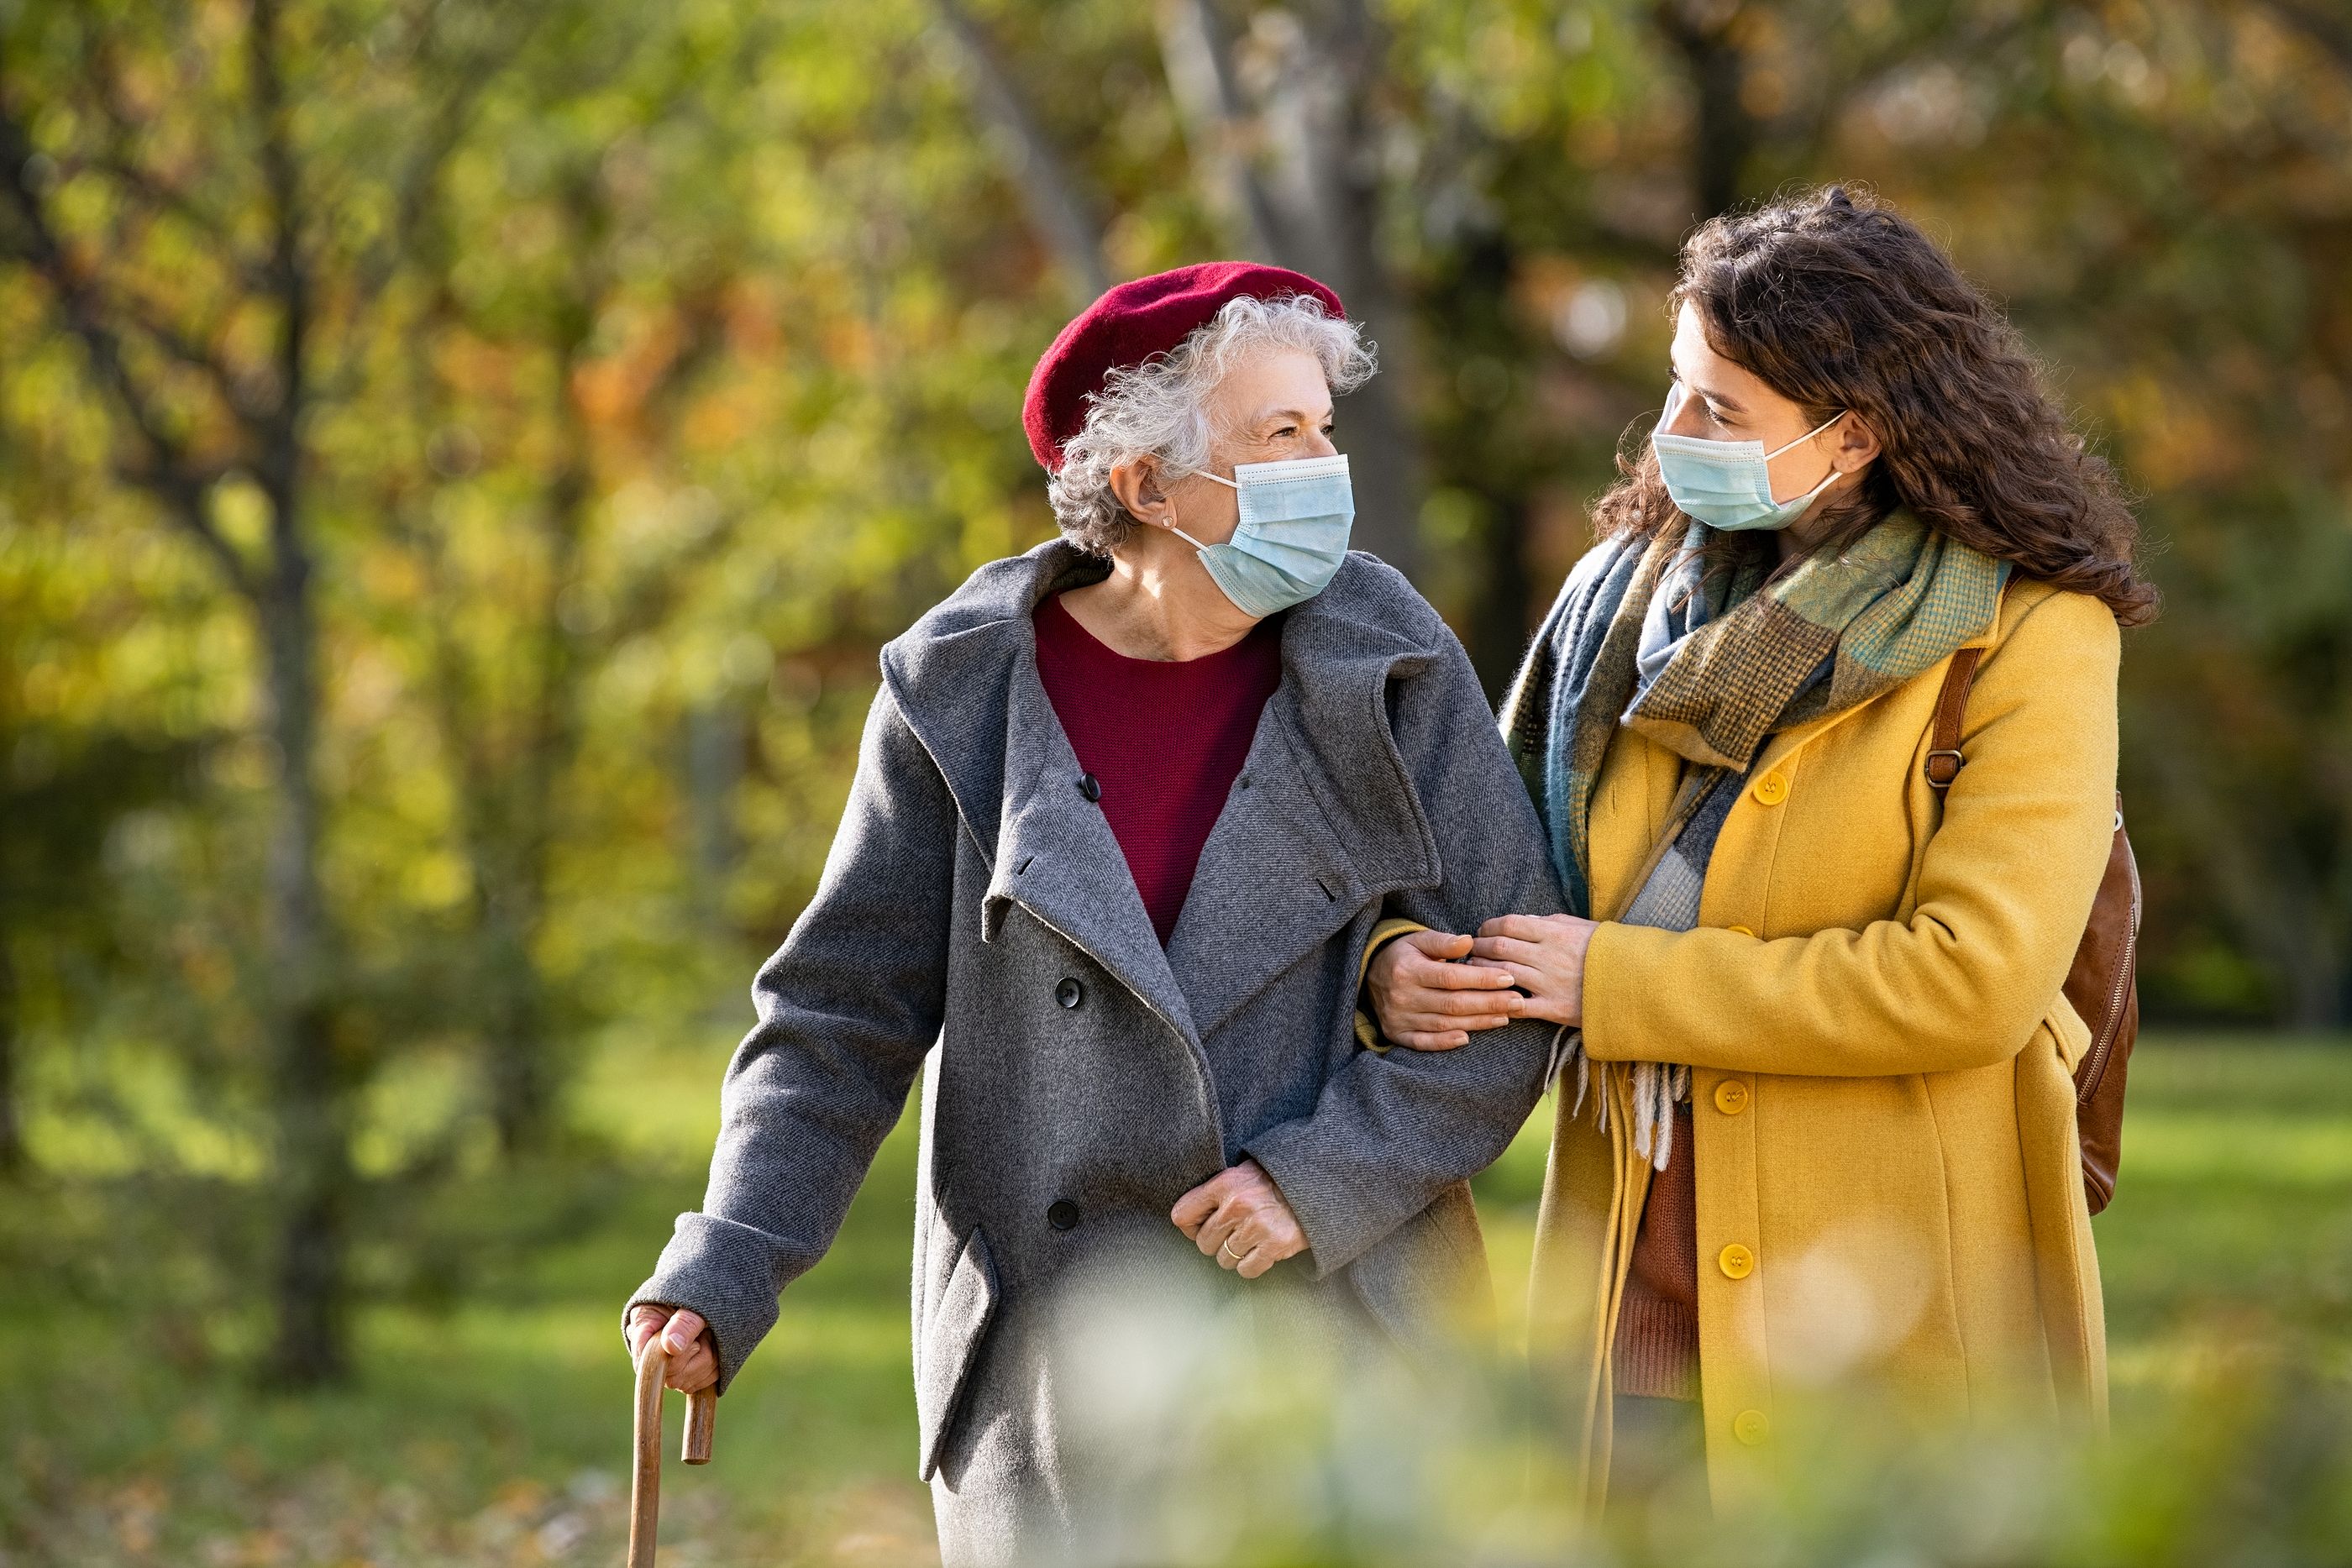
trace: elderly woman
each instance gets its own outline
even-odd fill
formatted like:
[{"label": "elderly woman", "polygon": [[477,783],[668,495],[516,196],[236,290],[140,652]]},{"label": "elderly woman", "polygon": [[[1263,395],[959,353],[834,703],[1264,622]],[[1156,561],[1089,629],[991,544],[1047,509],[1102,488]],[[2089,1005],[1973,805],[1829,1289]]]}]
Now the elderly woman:
[{"label": "elderly woman", "polygon": [[[1153,1386],[1151,1335],[1125,1337],[1118,1388],[1079,1355],[1107,1302],[1247,1297],[1250,1312],[1298,1343],[1346,1351],[1428,1344],[1464,1296],[1486,1290],[1486,1260],[1465,1179],[1497,1156],[1539,1096],[1553,1026],[1518,1022],[1466,1052],[1381,1051],[1360,1043],[1354,1012],[1364,955],[1384,918],[1460,930],[1503,908],[1539,915],[1560,907],[1534,813],[1458,643],[1396,571],[1345,549],[1353,508],[1330,401],[1371,373],[1370,351],[1330,290],[1295,272],[1218,263],[1113,288],[1064,331],[1035,369],[1024,417],[1063,537],[982,570],[886,650],[852,793],[818,893],[754,986],[760,1018],[727,1071],[722,1126],[703,1210],[688,1214],[627,1313],[632,1347],[663,1333],[676,1387],[725,1386],[776,1318],[778,1293],[822,1256],[927,1055],[913,1301],[919,1474],[931,1482],[949,1563],[1100,1557],[1103,1453],[1078,1407]],[[1236,1392],[1212,1376],[1189,1390],[1202,1403]]]}]

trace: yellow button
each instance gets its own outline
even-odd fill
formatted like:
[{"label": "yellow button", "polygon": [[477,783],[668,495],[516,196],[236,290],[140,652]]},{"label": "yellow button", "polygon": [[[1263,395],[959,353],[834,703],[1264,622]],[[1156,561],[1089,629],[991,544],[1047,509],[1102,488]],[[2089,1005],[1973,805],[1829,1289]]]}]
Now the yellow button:
[{"label": "yellow button", "polygon": [[1734,1280],[1744,1279],[1751,1273],[1755,1265],[1754,1254],[1744,1245],[1734,1243],[1723,1249],[1718,1257],[1719,1269],[1727,1276]]},{"label": "yellow button", "polygon": [[1735,924],[1725,928],[1732,934],[1746,937],[1753,937],[1757,935],[1752,928],[1747,925]]},{"label": "yellow button", "polygon": [[1765,806],[1777,806],[1787,798],[1789,791],[1788,781],[1780,772],[1773,769],[1758,779],[1752,788],[1753,798]]},{"label": "yellow button", "polygon": [[1727,1080],[1719,1083],[1713,1096],[1718,1111],[1727,1115],[1737,1115],[1744,1112],[1749,1103],[1750,1094],[1746,1083],[1737,1080]]},{"label": "yellow button", "polygon": [[1749,1409],[1737,1414],[1732,1424],[1733,1434],[1740,1443],[1752,1447],[1759,1446],[1766,1441],[1769,1434],[1769,1418],[1760,1410]]}]

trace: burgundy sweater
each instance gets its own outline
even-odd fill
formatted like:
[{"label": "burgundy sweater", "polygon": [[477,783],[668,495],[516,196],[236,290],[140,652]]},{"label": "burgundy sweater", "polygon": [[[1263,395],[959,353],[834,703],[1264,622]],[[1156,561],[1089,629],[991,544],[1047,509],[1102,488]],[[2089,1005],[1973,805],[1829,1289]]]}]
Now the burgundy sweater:
[{"label": "burgundy sweater", "polygon": [[1034,614],[1039,675],[1084,771],[1099,789],[1099,802],[1163,947],[1173,933],[1202,850],[1247,755],[1264,706],[1280,682],[1280,616],[1266,619],[1230,649],[1187,662],[1131,659],[1101,643],[1054,596],[1043,601]]},{"label": "burgundy sweater", "polygon": [[1699,1397],[1696,1293],[1696,1181],[1692,1107],[1677,1104],[1668,1166],[1653,1176],[1638,1229],[1614,1342],[1614,1393],[1688,1400]]}]

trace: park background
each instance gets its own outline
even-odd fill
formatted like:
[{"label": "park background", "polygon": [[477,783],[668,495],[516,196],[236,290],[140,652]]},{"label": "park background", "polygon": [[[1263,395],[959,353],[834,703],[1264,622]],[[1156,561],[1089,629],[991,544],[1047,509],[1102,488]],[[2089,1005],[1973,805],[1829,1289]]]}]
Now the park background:
[{"label": "park background", "polygon": [[[1385,373],[1339,408],[1368,547],[1410,571],[1498,687],[1569,562],[1621,442],[1662,400],[1675,250],[1696,220],[1796,184],[1864,184],[1927,225],[2014,315],[2069,409],[2135,491],[2165,616],[2125,643],[2123,789],[2147,881],[2146,1012],[2118,1199],[2101,1220],[2123,1456],[2086,1512],[1956,1521],[1878,1486],[1792,1522],[1789,1562],[2343,1562],[2352,1531],[2352,16],[2331,0],[14,0],[0,8],[0,1563],[492,1563],[617,1560],[628,1387],[616,1309],[698,1186],[750,976],[814,888],[884,643],[980,564],[1046,538],[1052,520],[1016,418],[1029,365],[1067,317],[1109,282],[1191,260],[1249,255],[1328,279],[1379,340]],[[914,1174],[902,1127],[843,1235],[722,1408],[717,1465],[670,1478],[674,1561],[920,1562],[929,1500],[915,1479],[903,1281]],[[1480,1186],[1509,1316],[1540,1176],[1540,1126]],[[1263,1561],[1383,1560],[1363,1540]]]}]

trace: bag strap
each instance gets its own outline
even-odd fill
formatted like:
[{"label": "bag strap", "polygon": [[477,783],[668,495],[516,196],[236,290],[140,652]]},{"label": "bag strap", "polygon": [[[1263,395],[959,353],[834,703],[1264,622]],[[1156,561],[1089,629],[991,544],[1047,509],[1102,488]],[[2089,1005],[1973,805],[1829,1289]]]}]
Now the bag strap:
[{"label": "bag strap", "polygon": [[1967,761],[1959,747],[1968,697],[1985,649],[1979,647],[1961,648],[1953,654],[1937,699],[1931,727],[1930,748],[1923,761],[1923,771],[1927,784],[1939,793],[1948,789]]}]

